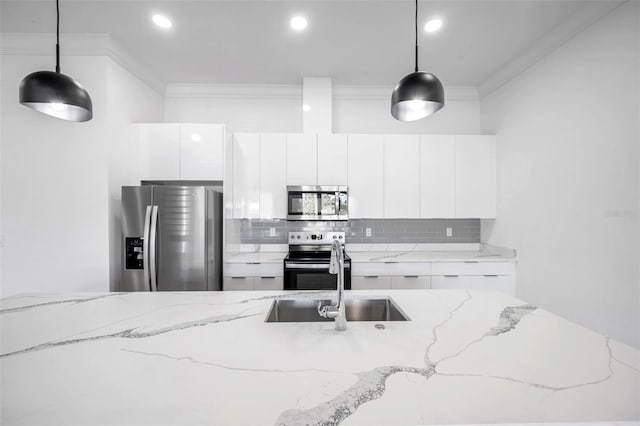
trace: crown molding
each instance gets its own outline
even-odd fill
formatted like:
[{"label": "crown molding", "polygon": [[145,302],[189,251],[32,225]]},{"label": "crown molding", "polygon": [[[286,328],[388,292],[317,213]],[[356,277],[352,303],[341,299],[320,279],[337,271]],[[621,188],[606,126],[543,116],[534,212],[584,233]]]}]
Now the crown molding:
[{"label": "crown molding", "polygon": [[504,66],[495,71],[491,76],[479,85],[478,90],[480,98],[485,97],[513,79],[551,53],[596,22],[630,0],[623,1],[597,2],[585,2],[583,6],[567,20],[541,38],[522,53],[516,56]]},{"label": "crown molding", "polygon": [[[255,99],[302,100],[302,85],[262,85],[248,84],[244,85],[236,84],[184,84],[172,83],[167,85],[165,95],[167,99],[203,98],[216,99]],[[389,100],[393,87],[381,86],[333,85],[333,100]],[[479,100],[477,90],[472,87],[449,87],[445,89],[447,101],[475,101]]]},{"label": "crown molding", "polygon": [[[159,78],[145,65],[128,52],[129,51],[107,34],[60,34],[61,49],[65,56],[103,56],[108,57],[126,69],[154,90],[160,94],[164,94],[166,83]],[[1,33],[0,38],[0,54],[11,56],[46,56],[55,54],[55,33]]]}]

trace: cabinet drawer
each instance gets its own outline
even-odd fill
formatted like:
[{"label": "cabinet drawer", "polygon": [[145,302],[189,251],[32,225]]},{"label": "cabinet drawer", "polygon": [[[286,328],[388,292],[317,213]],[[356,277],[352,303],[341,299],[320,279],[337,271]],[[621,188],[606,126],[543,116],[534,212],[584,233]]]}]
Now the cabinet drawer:
[{"label": "cabinet drawer", "polygon": [[431,276],[431,289],[469,289],[469,278],[471,278],[467,276],[447,275],[441,276]]},{"label": "cabinet drawer", "polygon": [[515,296],[515,281],[513,276],[474,276],[469,278],[470,288],[474,290],[492,290],[502,292],[510,295]]},{"label": "cabinet drawer", "polygon": [[391,289],[430,289],[430,276],[395,276],[391,278]]},{"label": "cabinet drawer", "polygon": [[241,291],[254,290],[254,277],[223,277],[223,291]]},{"label": "cabinet drawer", "polygon": [[352,290],[375,289],[391,289],[391,281],[390,277],[380,276],[352,276],[351,280]]},{"label": "cabinet drawer", "polygon": [[254,282],[254,290],[283,290],[283,278],[274,276],[265,276],[261,277],[255,277]]},{"label": "cabinet drawer", "polygon": [[431,275],[513,275],[515,272],[514,262],[433,262],[431,265]]},{"label": "cabinet drawer", "polygon": [[352,275],[361,276],[402,276],[406,275],[419,276],[423,276],[430,275],[430,263],[384,262],[352,262]]},{"label": "cabinet drawer", "polygon": [[232,277],[259,277],[266,276],[283,277],[283,263],[227,263],[224,275]]}]

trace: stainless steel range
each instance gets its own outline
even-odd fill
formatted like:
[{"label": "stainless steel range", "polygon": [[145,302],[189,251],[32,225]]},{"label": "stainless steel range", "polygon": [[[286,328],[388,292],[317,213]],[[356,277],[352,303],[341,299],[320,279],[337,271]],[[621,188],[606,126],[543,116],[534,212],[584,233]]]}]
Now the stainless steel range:
[{"label": "stainless steel range", "polygon": [[[329,268],[332,244],[334,240],[340,241],[344,251],[345,237],[345,232],[289,232],[289,252],[284,260],[284,290],[337,290],[337,275],[329,274]],[[345,252],[344,257],[344,289],[351,289],[351,259]]]}]

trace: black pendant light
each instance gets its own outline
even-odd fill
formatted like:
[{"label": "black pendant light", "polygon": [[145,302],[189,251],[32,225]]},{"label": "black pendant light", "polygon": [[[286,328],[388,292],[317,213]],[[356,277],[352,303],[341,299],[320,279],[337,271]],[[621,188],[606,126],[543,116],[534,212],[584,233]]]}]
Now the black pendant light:
[{"label": "black pendant light", "polygon": [[92,116],[92,102],[89,95],[82,85],[72,78],[60,72],[59,25],[60,16],[59,11],[59,0],[56,0],[57,25],[56,32],[56,71],[40,71],[32,73],[25,77],[20,84],[19,93],[19,102],[23,105],[45,114],[65,120],[80,122],[91,120]]},{"label": "black pendant light", "polygon": [[418,72],[418,0],[415,0],[415,72],[407,75],[401,79],[394,89],[391,99],[391,113],[393,117],[400,121],[414,121],[423,118],[436,112],[444,106],[444,90],[442,84],[436,76],[430,73],[422,72]]}]

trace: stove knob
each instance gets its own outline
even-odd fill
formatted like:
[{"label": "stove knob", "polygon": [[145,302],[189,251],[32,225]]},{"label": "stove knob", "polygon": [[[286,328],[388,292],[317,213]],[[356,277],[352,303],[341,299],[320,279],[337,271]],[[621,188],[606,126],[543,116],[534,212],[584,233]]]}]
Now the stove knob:
[{"label": "stove knob", "polygon": [[321,235],[322,234],[318,235],[318,239],[320,240],[324,237]]},{"label": "stove knob", "polygon": [[333,235],[333,238],[334,240],[338,238],[337,237],[336,235]]},{"label": "stove knob", "polygon": [[299,239],[301,238],[299,234],[296,238]]},{"label": "stove knob", "polygon": [[340,235],[339,238],[340,239],[344,238]]}]

